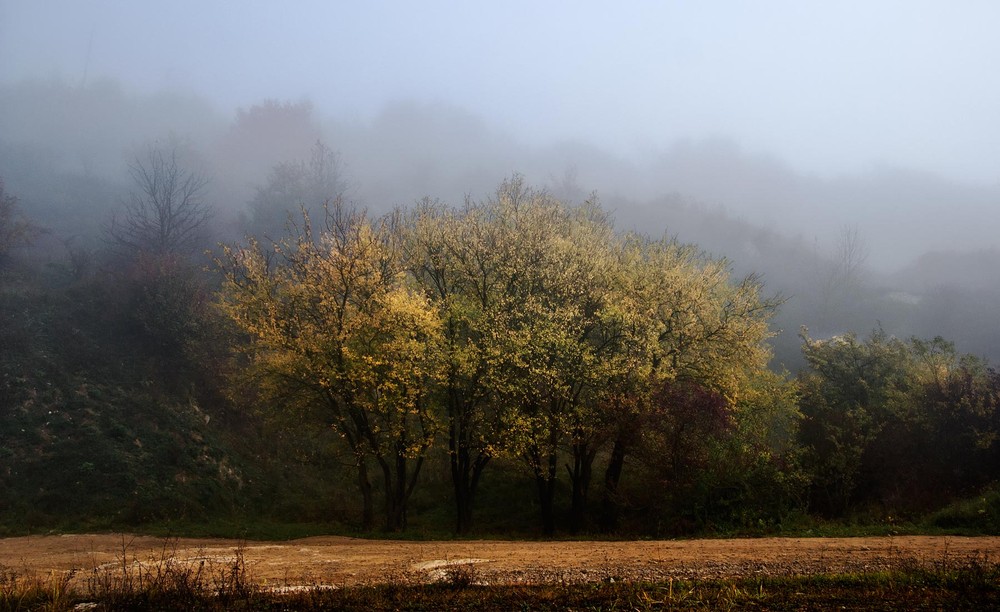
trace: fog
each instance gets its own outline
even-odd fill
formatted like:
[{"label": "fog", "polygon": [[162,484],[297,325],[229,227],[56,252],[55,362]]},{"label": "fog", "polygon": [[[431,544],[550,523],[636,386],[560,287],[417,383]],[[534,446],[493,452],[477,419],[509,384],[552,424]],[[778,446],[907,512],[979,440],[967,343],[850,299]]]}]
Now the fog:
[{"label": "fog", "polygon": [[[458,205],[466,195],[481,198],[512,172],[575,202],[595,192],[623,228],[671,235],[731,259],[736,273],[761,272],[769,286],[789,298],[776,325],[784,331],[776,346],[782,363],[795,364],[796,331],[804,323],[818,336],[884,325],[890,333],[946,336],[967,351],[1000,358],[991,304],[1000,293],[1000,240],[1000,77],[994,65],[1000,54],[1000,5],[993,2],[639,2],[620,9],[598,2],[496,3],[313,2],[145,3],[0,1],[0,173],[29,216],[51,230],[47,241],[92,241],[127,187],[127,164],[140,148],[155,140],[182,143],[188,160],[210,178],[218,237],[236,240],[244,229],[248,207],[277,164],[306,161],[318,139],[335,152],[345,196],[378,212],[428,196]],[[849,236],[858,240],[854,278],[838,277]]]}]

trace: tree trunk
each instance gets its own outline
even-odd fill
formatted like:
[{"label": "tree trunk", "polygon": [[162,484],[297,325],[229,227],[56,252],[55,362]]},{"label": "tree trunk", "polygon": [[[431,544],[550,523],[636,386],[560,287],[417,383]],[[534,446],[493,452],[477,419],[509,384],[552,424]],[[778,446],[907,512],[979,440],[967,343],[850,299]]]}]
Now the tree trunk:
[{"label": "tree trunk", "polygon": [[383,487],[385,496],[384,505],[384,531],[389,532],[398,532],[404,529],[405,523],[405,472],[406,468],[405,457],[396,456],[393,464],[380,458],[379,462],[383,472]]},{"label": "tree trunk", "polygon": [[405,530],[406,526],[407,488],[408,482],[406,457],[402,453],[402,449],[398,449],[396,457],[396,470],[393,492],[395,498],[393,506],[394,510],[393,522],[392,527],[394,531],[400,531]]},{"label": "tree trunk", "polygon": [[571,533],[578,534],[584,526],[590,484],[592,476],[592,468],[596,453],[595,449],[590,449],[586,442],[582,442],[573,445],[573,455],[574,463],[571,469],[567,464],[572,484],[571,511]]},{"label": "tree trunk", "polygon": [[618,501],[618,489],[626,455],[626,443],[620,434],[615,441],[605,474],[600,527],[602,532],[609,533],[617,530],[620,511],[620,505]]},{"label": "tree trunk", "polygon": [[384,530],[388,532],[397,532],[405,530],[407,526],[407,515],[408,501],[415,487],[423,462],[423,455],[417,457],[411,471],[409,463],[404,452],[406,444],[402,444],[397,447],[397,451],[391,462],[381,457],[377,457],[383,473],[385,497],[385,506],[384,510],[385,520]]},{"label": "tree trunk", "polygon": [[548,453],[544,467],[539,449],[532,450],[533,461],[532,461],[535,473],[540,505],[543,531],[543,535],[550,536],[555,534],[554,496],[556,481],[557,462],[558,458],[555,452]]},{"label": "tree trunk", "polygon": [[489,456],[480,454],[473,460],[467,445],[459,443],[456,451],[454,445],[450,445],[452,450],[450,457],[452,476],[456,506],[456,534],[466,534],[471,530],[473,522],[473,507],[476,490],[482,473],[489,460]]},{"label": "tree trunk", "polygon": [[471,530],[473,522],[473,510],[476,491],[482,473],[491,458],[482,452],[474,450],[471,439],[473,434],[470,430],[469,421],[474,408],[464,401],[461,392],[453,386],[449,388],[449,456],[456,508],[456,521],[455,528],[457,534],[466,534]]},{"label": "tree trunk", "polygon": [[360,457],[357,463],[358,481],[363,503],[361,525],[362,530],[366,532],[371,531],[374,527],[374,507],[372,486],[367,471],[367,467],[364,458]]},{"label": "tree trunk", "polygon": [[383,514],[384,520],[383,529],[387,532],[395,532],[400,530],[398,512],[398,496],[396,492],[395,481],[393,477],[393,467],[383,456],[376,456],[382,473],[384,497]]},{"label": "tree trunk", "polygon": [[554,504],[554,479],[541,476],[537,476],[536,481],[538,488],[542,519],[543,535],[548,536],[554,535],[555,531]]},{"label": "tree trunk", "polygon": [[456,517],[455,530],[456,534],[461,535],[468,533],[471,528],[472,522],[472,495],[468,485],[468,480],[460,473],[456,476],[456,472],[455,459],[452,460],[453,481],[456,509]]},{"label": "tree trunk", "polygon": [[472,500],[473,496],[470,485],[470,476],[469,451],[463,436],[464,428],[459,411],[453,407],[451,411],[449,429],[449,456],[456,508],[456,534],[465,534],[471,529],[472,517]]}]

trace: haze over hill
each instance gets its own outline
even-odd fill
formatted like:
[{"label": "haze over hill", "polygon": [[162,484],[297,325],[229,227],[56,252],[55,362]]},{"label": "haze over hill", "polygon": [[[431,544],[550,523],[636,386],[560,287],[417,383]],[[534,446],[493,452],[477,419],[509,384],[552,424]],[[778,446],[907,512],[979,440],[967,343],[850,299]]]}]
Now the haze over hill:
[{"label": "haze over hill", "polygon": [[[885,323],[894,333],[937,332],[898,312],[947,286],[982,312],[997,285],[986,273],[998,247],[994,229],[1000,222],[1000,81],[992,67],[1000,45],[988,27],[1000,14],[993,3],[969,2],[953,6],[900,2],[804,6],[799,3],[665,5],[649,3],[613,10],[596,3],[529,3],[458,7],[443,3],[374,3],[355,6],[261,3],[230,7],[178,1],[149,12],[145,7],[107,2],[7,3],[0,5],[0,175],[39,223],[55,230],[48,240],[93,241],[124,189],[126,162],[149,141],[176,138],[211,181],[211,198],[220,237],[239,238],[249,203],[276,165],[305,160],[318,139],[336,154],[347,197],[380,212],[429,196],[453,203],[483,197],[512,172],[575,202],[595,192],[622,228],[669,234],[731,259],[738,272],[763,272],[769,287],[790,297],[781,326],[793,334],[803,322],[828,334]],[[862,248],[867,301],[844,296],[851,309],[822,324],[803,314],[825,309],[820,270],[836,265],[844,235],[853,235]],[[993,354],[979,332],[957,330],[974,351]]]},{"label": "haze over hill", "polygon": [[457,7],[448,2],[381,2],[339,7],[316,1],[286,5],[262,1],[235,7],[182,0],[151,9],[104,0],[82,4],[66,0],[46,3],[7,2],[0,9],[0,74],[5,82],[57,75],[77,85],[107,75],[142,91],[199,92],[223,108],[246,107],[265,98],[310,99],[327,115],[373,119],[390,101],[443,101],[468,110],[535,145],[575,138],[642,159],[685,138],[698,140],[722,134],[751,150],[772,153],[807,173],[830,177],[882,164],[937,172],[957,180],[991,184],[999,180],[996,105],[1000,90],[992,65],[999,46],[992,28],[1000,10],[993,3],[972,1],[948,5],[898,0],[873,4],[858,1],[809,5],[785,0],[761,3],[705,2],[696,5],[643,2],[621,9],[594,2],[511,3]]}]

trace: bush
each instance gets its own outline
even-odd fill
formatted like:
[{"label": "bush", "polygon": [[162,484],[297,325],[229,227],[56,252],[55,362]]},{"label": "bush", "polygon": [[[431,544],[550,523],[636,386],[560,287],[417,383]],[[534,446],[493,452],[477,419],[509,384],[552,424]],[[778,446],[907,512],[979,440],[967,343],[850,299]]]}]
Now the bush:
[{"label": "bush", "polygon": [[935,528],[966,531],[973,534],[985,534],[996,535],[1000,534],[1000,490],[994,485],[973,498],[956,501],[929,516],[927,523]]}]

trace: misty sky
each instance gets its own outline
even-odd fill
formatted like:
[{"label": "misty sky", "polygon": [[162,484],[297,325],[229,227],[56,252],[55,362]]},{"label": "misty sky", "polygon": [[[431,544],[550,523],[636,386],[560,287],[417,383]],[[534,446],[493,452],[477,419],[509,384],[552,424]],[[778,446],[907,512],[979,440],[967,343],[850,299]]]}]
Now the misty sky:
[{"label": "misty sky", "polygon": [[679,139],[726,137],[748,150],[776,156],[802,171],[827,176],[885,165],[933,171],[954,179],[990,184],[1000,183],[1000,1],[895,0],[831,2],[778,1],[544,2],[275,2],[0,0],[0,81],[56,77],[72,82],[111,76],[143,92],[177,88],[208,97],[225,110],[269,99],[311,99],[322,113],[365,120],[390,102],[406,99],[448,102],[482,116],[486,121],[531,144],[574,138],[624,154],[641,155],[667,147]]}]

